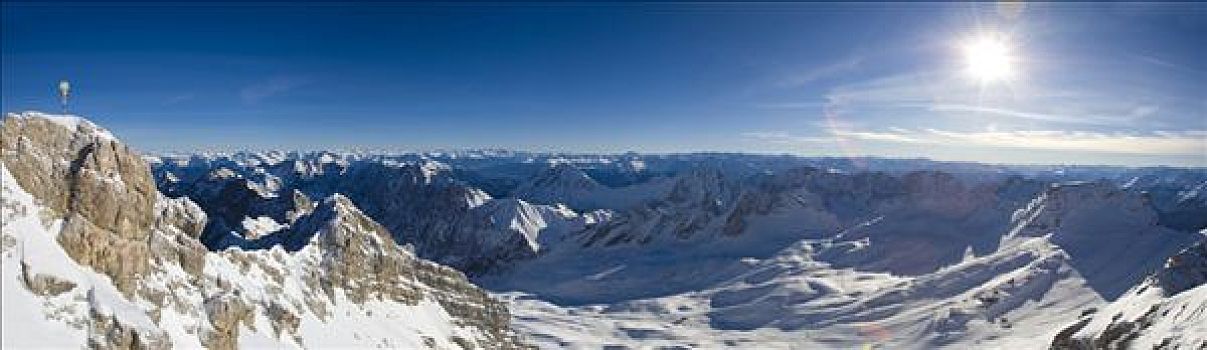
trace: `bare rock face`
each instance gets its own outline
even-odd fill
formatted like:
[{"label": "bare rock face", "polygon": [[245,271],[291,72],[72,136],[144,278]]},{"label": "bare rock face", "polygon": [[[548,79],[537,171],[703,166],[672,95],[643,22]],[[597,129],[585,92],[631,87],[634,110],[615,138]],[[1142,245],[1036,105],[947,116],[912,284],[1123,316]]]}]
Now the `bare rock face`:
[{"label": "bare rock face", "polygon": [[324,251],[321,265],[326,273],[322,278],[322,285],[328,288],[342,285],[350,300],[360,303],[370,298],[380,298],[414,304],[421,293],[412,285],[404,283],[404,279],[414,278],[411,266],[414,262],[392,239],[386,229],[360,212],[347,198],[341,195],[333,195],[320,204],[314,213],[298,221],[293,244],[308,244],[312,235],[319,248]]},{"label": "bare rock face", "polygon": [[235,295],[227,294],[222,294],[210,298],[205,301],[204,306],[212,328],[203,338],[203,344],[209,349],[233,349],[237,348],[238,330],[241,324],[249,326],[254,326],[254,308]]},{"label": "bare rock face", "polygon": [[184,198],[178,198],[170,199],[161,195],[155,209],[156,227],[163,229],[167,229],[173,227],[180,229],[182,233],[189,237],[196,239],[200,236],[208,219],[206,213],[195,203]]},{"label": "bare rock face", "polygon": [[149,250],[145,239],[137,240],[124,238],[117,234],[94,225],[79,213],[71,213],[66,219],[58,240],[70,256],[82,265],[90,266],[97,271],[109,276],[123,293],[130,294],[133,290],[135,280],[149,268]]},{"label": "bare rock face", "polygon": [[59,241],[75,260],[111,277],[123,292],[132,292],[131,281],[139,274],[147,270],[148,252],[145,244],[153,220],[157,192],[146,163],[133,151],[117,142],[107,131],[79,117],[49,116],[29,112],[6,115],[0,135],[0,141],[3,145],[2,160],[20,186],[26,189],[46,206],[68,218]]},{"label": "bare rock face", "polygon": [[148,167],[138,154],[121,144],[103,129],[79,117],[49,116],[34,113],[8,114],[1,134],[4,147],[3,160],[20,185],[51,208],[62,213],[75,212],[101,229],[113,232],[126,239],[144,239],[153,219],[153,208],[157,192]]}]

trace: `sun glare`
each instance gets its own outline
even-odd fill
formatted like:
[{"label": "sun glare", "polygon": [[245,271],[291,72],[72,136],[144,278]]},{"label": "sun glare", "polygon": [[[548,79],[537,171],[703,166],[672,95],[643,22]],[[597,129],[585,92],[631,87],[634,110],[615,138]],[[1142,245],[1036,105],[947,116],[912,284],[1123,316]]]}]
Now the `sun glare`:
[{"label": "sun glare", "polygon": [[1013,60],[1009,46],[1005,40],[999,36],[984,36],[966,42],[963,48],[967,66],[967,72],[973,77],[984,83],[1000,81],[1010,79],[1014,73]]}]

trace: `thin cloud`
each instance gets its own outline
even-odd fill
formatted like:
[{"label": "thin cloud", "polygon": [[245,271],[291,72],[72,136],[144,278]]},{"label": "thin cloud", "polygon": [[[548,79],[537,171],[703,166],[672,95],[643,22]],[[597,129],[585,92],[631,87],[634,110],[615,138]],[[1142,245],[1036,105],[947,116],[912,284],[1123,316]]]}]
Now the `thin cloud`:
[{"label": "thin cloud", "polygon": [[743,132],[743,136],[781,143],[814,143],[860,141],[951,146],[956,147],[978,147],[1090,152],[1139,155],[1200,156],[1207,157],[1207,130],[1173,131],[1158,131],[1147,134],[1127,133],[1106,133],[1082,131],[1042,130],[964,132],[933,129],[911,129],[893,128],[887,131],[830,130],[826,132],[829,136],[800,136],[779,132]]},{"label": "thin cloud", "polygon": [[[939,112],[959,112],[985,114],[990,114],[995,116],[1040,121],[1055,122],[1068,124],[1111,125],[1119,124],[1119,118],[1106,118],[1097,116],[1079,115],[1067,115],[1022,111],[1003,108],[957,104],[934,104],[926,106],[929,110]],[[1146,116],[1156,112],[1156,108],[1152,106],[1139,106],[1128,112],[1128,117]]]},{"label": "thin cloud", "polygon": [[875,141],[906,143],[926,143],[927,140],[918,138],[912,135],[913,133],[906,130],[898,129],[887,132],[858,131],[838,130],[831,130],[829,133],[840,139],[853,139]]},{"label": "thin cloud", "polygon": [[821,101],[808,101],[804,102],[780,102],[756,104],[755,107],[760,109],[775,110],[790,110],[813,109],[818,109],[826,106],[829,102]]},{"label": "thin cloud", "polygon": [[859,56],[853,56],[830,64],[813,68],[796,74],[790,74],[779,82],[778,86],[785,87],[797,87],[806,85],[824,79],[832,77],[855,70],[861,65],[864,59]]},{"label": "thin cloud", "polygon": [[991,147],[1020,148],[1044,150],[1087,151],[1092,152],[1146,155],[1207,155],[1207,131],[1155,132],[1151,134],[1105,133],[1071,131],[956,132],[928,129],[924,132],[930,135],[930,139],[933,143],[953,145],[968,144]]},{"label": "thin cloud", "polygon": [[900,117],[905,115],[917,122],[940,128],[950,126],[951,117],[980,114],[1011,120],[1032,122],[1015,126],[1051,129],[1074,129],[1066,126],[1095,126],[1098,131],[1132,129],[1140,132],[1174,128],[1194,118],[1195,102],[1165,92],[1169,87],[1137,77],[1103,79],[1090,88],[1083,86],[1053,86],[1039,78],[986,88],[950,72],[929,71],[894,75],[841,85],[831,89],[822,96],[827,103],[826,108],[836,117],[874,120]]},{"label": "thin cloud", "polygon": [[935,72],[924,72],[895,75],[877,78],[861,82],[842,85],[829,90],[824,96],[827,101],[833,105],[841,106],[850,105],[880,105],[914,103],[928,103],[946,99],[961,100],[977,98],[975,91],[956,85],[942,74]]},{"label": "thin cloud", "polygon": [[240,90],[240,97],[244,103],[251,104],[259,103],[265,99],[283,94],[309,83],[306,79],[291,77],[276,77],[264,81],[247,86]]},{"label": "thin cloud", "polygon": [[778,144],[791,144],[814,143],[819,143],[834,142],[838,138],[831,136],[800,136],[782,132],[759,132],[745,132],[740,135],[743,137],[757,139],[766,142]]},{"label": "thin cloud", "polygon": [[1184,65],[1177,64],[1148,55],[1136,54],[1130,55],[1135,59],[1148,64],[1165,68],[1197,74],[1205,74],[1207,72]]}]

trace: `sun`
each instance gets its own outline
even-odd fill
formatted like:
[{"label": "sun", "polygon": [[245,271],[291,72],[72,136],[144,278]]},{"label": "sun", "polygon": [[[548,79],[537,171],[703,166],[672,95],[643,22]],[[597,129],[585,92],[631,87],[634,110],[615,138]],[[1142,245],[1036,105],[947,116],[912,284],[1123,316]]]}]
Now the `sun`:
[{"label": "sun", "polygon": [[964,42],[963,51],[966,62],[966,69],[969,75],[983,83],[991,83],[1010,79],[1015,75],[1014,62],[1010,46],[1005,38],[999,35],[986,35]]}]

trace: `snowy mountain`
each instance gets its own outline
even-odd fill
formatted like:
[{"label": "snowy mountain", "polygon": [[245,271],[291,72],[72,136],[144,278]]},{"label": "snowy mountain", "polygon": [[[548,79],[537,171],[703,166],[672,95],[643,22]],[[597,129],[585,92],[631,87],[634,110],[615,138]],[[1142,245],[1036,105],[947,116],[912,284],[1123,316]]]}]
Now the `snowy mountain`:
[{"label": "snowy mountain", "polygon": [[556,163],[519,185],[509,196],[540,204],[563,204],[573,209],[585,211],[600,209],[612,209],[632,207],[646,201],[654,200],[666,193],[668,179],[664,177],[647,179],[645,182],[633,183],[623,187],[610,187],[602,185],[584,171],[569,163]]},{"label": "snowy mountain", "polygon": [[30,113],[6,115],[3,122],[2,202],[3,232],[3,344],[5,348],[54,347],[133,348],[339,347],[463,348],[468,347],[512,348],[522,346],[510,328],[507,307],[468,282],[461,272],[418,258],[393,242],[390,233],[340,195],[327,196],[311,212],[298,216],[289,232],[290,246],[269,249],[208,251],[199,241],[209,216],[187,198],[168,198],[157,192],[147,163],[103,129],[78,117]]},{"label": "snowy mountain", "polygon": [[577,206],[583,206],[584,197],[590,197],[595,191],[600,191],[603,187],[585,173],[569,163],[559,163],[550,167],[527,182],[519,186],[512,195],[516,197],[539,203],[568,203]]},{"label": "snowy mountain", "polygon": [[[1196,189],[1207,177],[1203,169],[999,166],[917,160],[821,159],[726,154],[581,156],[557,154],[467,152],[458,154],[338,155],[335,167],[318,176],[283,176],[276,197],[292,190],[320,196],[324,190],[341,192],[391,229],[400,243],[414,246],[418,254],[470,272],[476,282],[510,300],[517,329],[542,347],[598,348],[606,345],[787,348],[800,347],[857,347],[869,344],[909,348],[985,346],[1019,348],[1043,348],[1081,314],[1116,301],[1172,254],[1201,238],[1195,220],[1170,220],[1171,215],[1187,218],[1207,217],[1207,210],[1196,205]],[[247,178],[284,173],[247,155],[209,157],[211,164],[244,164],[235,171]],[[330,158],[334,153],[292,154],[276,165]],[[163,159],[157,173],[189,172],[169,164],[197,163]],[[364,169],[409,169],[401,175],[375,175]],[[381,186],[399,178],[404,184]]]},{"label": "snowy mountain", "polygon": [[4,283],[4,347],[41,345],[111,347],[292,347],[511,348],[534,344],[544,348],[659,347],[734,348],[969,348],[1118,347],[1122,344],[1199,346],[1204,303],[1201,242],[1206,232],[1205,169],[1018,166],[870,158],[809,158],[736,154],[620,155],[549,154],[492,150],[387,154],[323,151],[139,156],[107,131],[81,118],[29,113],[6,115],[3,126],[3,255]]}]

